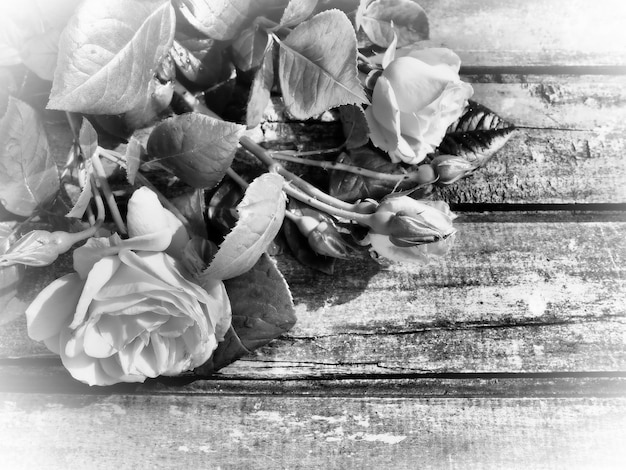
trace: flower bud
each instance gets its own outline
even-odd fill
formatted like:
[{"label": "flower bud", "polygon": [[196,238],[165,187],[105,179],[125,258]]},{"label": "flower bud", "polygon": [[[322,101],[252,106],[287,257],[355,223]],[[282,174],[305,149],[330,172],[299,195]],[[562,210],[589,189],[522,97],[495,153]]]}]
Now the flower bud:
[{"label": "flower bud", "polygon": [[154,251],[161,251],[166,249],[174,255],[181,252],[189,240],[189,236],[181,222],[169,211],[161,205],[156,194],[147,187],[141,187],[134,192],[128,203],[127,222],[130,239],[148,235],[159,235],[159,243],[155,246]]},{"label": "flower bud", "polygon": [[437,227],[421,217],[413,217],[401,210],[389,220],[389,237],[391,242],[400,247],[406,247],[439,241],[449,235],[439,231]]},{"label": "flower bud", "polygon": [[321,221],[314,230],[311,231],[307,238],[309,244],[314,251],[319,254],[336,258],[347,259],[352,253],[353,249],[343,238],[335,226],[323,221]]},{"label": "flower bud", "polygon": [[74,234],[60,231],[52,232],[41,230],[34,230],[21,237],[15,244],[10,247],[4,255],[0,256],[0,266],[9,266],[15,264],[21,264],[40,267],[50,265],[57,259],[59,255],[68,251],[75,242],[81,239]]},{"label": "flower bud", "polygon": [[448,155],[441,155],[434,158],[431,163],[432,167],[439,176],[438,184],[449,185],[470,174],[476,167],[462,156]]},{"label": "flower bud", "polygon": [[428,263],[430,259],[445,254],[451,246],[455,231],[452,225],[453,216],[446,203],[439,201],[418,201],[407,196],[388,197],[382,201],[376,212],[371,218],[370,232],[364,241],[372,246],[371,250],[375,257],[382,257],[396,261],[409,261],[424,264]]}]

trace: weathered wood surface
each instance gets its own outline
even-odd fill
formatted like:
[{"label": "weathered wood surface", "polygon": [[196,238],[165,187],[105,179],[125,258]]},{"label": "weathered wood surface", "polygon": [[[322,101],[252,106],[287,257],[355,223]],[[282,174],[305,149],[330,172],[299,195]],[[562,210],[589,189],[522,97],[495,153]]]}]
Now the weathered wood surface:
[{"label": "weathered wood surface", "polygon": [[[10,313],[0,327],[0,450],[6,468],[104,468],[121,467],[206,468],[559,468],[566,469],[626,468],[626,412],[626,125],[626,7],[613,0],[471,0],[420,0],[430,17],[431,43],[454,49],[463,59],[464,78],[475,86],[474,98],[520,128],[505,148],[477,175],[439,194],[465,211],[485,210],[490,203],[515,212],[461,213],[457,245],[447,258],[426,268],[339,262],[334,278],[305,269],[284,253],[276,258],[293,291],[299,323],[287,335],[213,376],[191,382],[189,377],[99,388],[78,384],[42,346],[26,338],[24,318]],[[326,148],[340,144],[343,138],[336,122],[287,122],[278,108],[252,136],[271,147]],[[57,122],[48,126],[56,159],[62,163],[69,146],[68,129]],[[528,212],[544,205],[562,212]]]},{"label": "weathered wood surface", "polygon": [[[412,266],[393,265],[383,268],[372,262],[340,262],[335,276],[324,276],[302,266],[287,255],[278,257],[279,267],[289,281],[299,322],[285,337],[258,351],[253,358],[240,361],[223,372],[239,379],[295,378],[422,373],[497,373],[626,372],[626,282],[624,259],[626,255],[626,223],[604,214],[605,221],[551,222],[539,216],[519,215],[501,223],[485,221],[482,215],[466,215],[459,225],[458,241],[449,256],[428,268],[416,269]],[[20,318],[0,327],[0,356],[6,358],[45,353],[45,348],[26,337],[24,319]]]},{"label": "weathered wood surface", "polygon": [[7,394],[2,396],[0,419],[0,449],[4,465],[11,469],[32,468],[168,468],[193,468],[344,469],[348,468],[549,469],[622,469],[625,462],[623,448],[626,437],[624,399],[575,398],[569,399],[465,399],[461,398],[425,399],[302,397],[154,396],[52,396]]},{"label": "weathered wood surface", "polygon": [[429,17],[431,45],[448,47],[456,51],[466,65],[477,66],[621,66],[626,66],[626,31],[623,27],[626,17],[626,10],[621,2],[613,0],[527,0],[523,2],[512,0],[476,0],[468,1],[446,0],[420,0]]}]

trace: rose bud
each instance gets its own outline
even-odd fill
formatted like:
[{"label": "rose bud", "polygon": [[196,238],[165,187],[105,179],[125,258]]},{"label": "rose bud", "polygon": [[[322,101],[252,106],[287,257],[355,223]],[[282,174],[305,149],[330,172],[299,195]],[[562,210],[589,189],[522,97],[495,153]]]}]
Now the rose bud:
[{"label": "rose bud", "polygon": [[300,231],[306,238],[311,248],[317,253],[321,255],[345,259],[350,255],[352,249],[343,238],[334,224],[334,222],[329,216],[311,211],[309,211],[317,216],[304,215],[291,217]]},{"label": "rose bud", "polygon": [[452,245],[455,231],[452,225],[452,221],[454,217],[446,203],[441,201],[418,201],[407,196],[400,196],[387,198],[381,202],[372,220],[371,228],[363,243],[371,244],[370,251],[375,258],[381,257],[400,262],[408,261],[422,264],[426,264],[433,258],[444,255]]},{"label": "rose bud", "polygon": [[438,231],[436,226],[431,225],[422,218],[416,218],[409,215],[402,210],[393,216],[389,222],[389,237],[391,242],[398,246],[403,247],[413,246],[421,244],[435,242],[445,238],[446,235]]},{"label": "rose bud", "polygon": [[317,226],[307,237],[308,243],[315,252],[319,254],[336,258],[346,259],[352,254],[353,249],[343,238],[336,227],[322,220]]},{"label": "rose bud", "polygon": [[172,213],[161,205],[156,194],[147,187],[141,187],[134,192],[128,203],[128,209],[127,216],[129,236],[132,238],[144,235],[161,234],[161,239],[162,245],[157,246],[155,251],[164,251],[173,256],[179,255],[185,247],[190,238],[181,221]]},{"label": "rose bud", "polygon": [[440,144],[449,125],[460,117],[473,91],[470,85],[461,81],[459,77],[460,58],[450,50],[443,48],[419,50],[405,48],[395,51],[396,58],[389,62],[375,84],[372,96],[372,104],[366,109],[365,114],[370,130],[370,137],[373,144],[387,152],[393,162],[419,163]]},{"label": "rose bud", "polygon": [[476,166],[468,161],[464,157],[451,155],[439,155],[432,160],[431,165],[439,177],[438,183],[442,185],[449,185],[467,176],[476,169]]}]

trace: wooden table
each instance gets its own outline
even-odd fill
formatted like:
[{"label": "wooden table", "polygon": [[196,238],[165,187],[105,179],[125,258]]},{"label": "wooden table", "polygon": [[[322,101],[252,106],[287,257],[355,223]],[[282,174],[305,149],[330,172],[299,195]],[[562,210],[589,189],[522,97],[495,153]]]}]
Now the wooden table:
[{"label": "wooden table", "polygon": [[[383,268],[371,263],[339,263],[335,277],[316,274],[283,254],[276,259],[292,289],[299,320],[293,331],[208,379],[186,384],[175,381],[92,389],[72,381],[58,361],[26,336],[23,316],[0,326],[0,467],[7,468],[359,468],[494,468],[626,469],[626,212],[626,7],[611,0],[466,0],[420,0],[431,20],[431,44],[451,47],[463,58],[465,79],[473,83],[478,100],[521,128],[508,144],[477,176],[441,193],[460,212],[458,242],[449,257],[426,269],[395,265]],[[263,128],[267,140],[303,139],[299,123],[269,122]]]}]

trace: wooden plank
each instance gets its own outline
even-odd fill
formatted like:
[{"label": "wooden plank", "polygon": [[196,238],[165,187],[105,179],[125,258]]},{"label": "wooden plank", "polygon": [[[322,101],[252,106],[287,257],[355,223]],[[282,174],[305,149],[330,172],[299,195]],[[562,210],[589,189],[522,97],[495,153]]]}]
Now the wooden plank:
[{"label": "wooden plank", "polygon": [[[229,367],[208,378],[201,378],[188,374],[178,377],[160,377],[141,384],[118,384],[106,387],[90,387],[73,379],[63,367],[59,357],[38,357],[26,358],[0,361],[0,392],[92,395],[115,394],[216,395],[244,395],[261,396],[268,395],[348,397],[461,398],[479,397],[516,398],[622,397],[626,396],[626,373],[592,372],[515,374],[498,372],[494,373],[427,373],[413,372],[359,373],[356,366],[346,372],[333,371],[331,366],[326,367],[323,375],[320,370],[310,374],[289,372],[279,377],[257,371],[251,374],[249,365]],[[288,365],[281,363],[266,364],[264,368],[278,367],[284,370]]]},{"label": "wooden plank", "polygon": [[[291,285],[299,323],[282,339],[258,351],[250,360],[241,361],[227,369],[240,378],[332,377],[341,374],[349,375],[414,373],[511,372],[518,373],[591,371],[626,372],[625,324],[626,284],[623,259],[626,254],[626,222],[525,222],[514,219],[507,223],[461,222],[458,242],[448,257],[427,268],[393,265],[382,268],[372,262],[340,262],[336,276],[325,276],[303,267],[286,255],[279,257],[279,266]],[[26,338],[24,318],[19,318],[0,327],[0,357],[14,357],[45,353],[45,348]]]},{"label": "wooden plank", "polygon": [[464,64],[484,66],[493,65],[626,65],[626,30],[622,27],[626,21],[626,10],[622,4],[613,0],[529,0],[522,2],[511,0],[471,0],[462,2],[454,0],[423,0],[419,2],[428,14],[430,26],[430,45],[448,47],[459,54]]},{"label": "wooden plank", "polygon": [[595,131],[601,136],[618,132],[626,117],[626,75],[618,76],[602,75],[598,76],[582,75],[534,75],[530,74],[518,75],[483,75],[466,75],[461,78],[471,83],[474,90],[473,99],[491,109],[504,119],[518,126]]},{"label": "wooden plank", "polygon": [[622,398],[522,399],[433,399],[221,396],[106,396],[26,395],[2,394],[0,418],[0,452],[7,468],[142,468],[149,462],[158,462],[159,468],[294,468],[385,468],[414,469],[418,461],[419,468],[488,469],[514,468],[622,469],[626,463],[623,447],[626,437],[626,400]]}]

